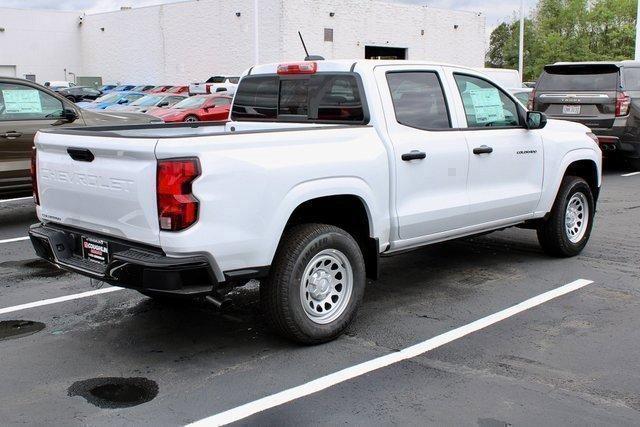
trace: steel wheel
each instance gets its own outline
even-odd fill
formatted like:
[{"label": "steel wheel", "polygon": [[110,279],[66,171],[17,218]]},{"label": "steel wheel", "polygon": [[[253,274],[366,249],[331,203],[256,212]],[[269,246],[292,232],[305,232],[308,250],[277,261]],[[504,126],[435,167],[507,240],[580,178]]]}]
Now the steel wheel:
[{"label": "steel wheel", "polygon": [[565,229],[568,240],[574,244],[581,241],[585,234],[588,226],[589,214],[589,206],[585,195],[581,192],[577,192],[570,199],[565,212]]},{"label": "steel wheel", "polygon": [[329,324],[342,314],[347,306],[351,297],[353,289],[353,269],[347,257],[341,252],[335,249],[327,249],[320,252],[309,261],[302,276],[300,287],[300,299],[306,315],[316,324]]}]

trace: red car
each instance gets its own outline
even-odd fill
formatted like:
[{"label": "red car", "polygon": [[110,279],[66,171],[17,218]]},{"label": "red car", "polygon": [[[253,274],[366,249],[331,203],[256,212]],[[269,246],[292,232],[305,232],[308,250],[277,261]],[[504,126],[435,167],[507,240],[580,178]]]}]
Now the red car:
[{"label": "red car", "polygon": [[164,92],[172,88],[174,86],[170,85],[159,85],[161,86],[156,86],[144,92],[147,93],[157,93]]},{"label": "red car", "polygon": [[189,90],[189,86],[174,86],[167,90],[166,91],[167,93],[180,94],[188,94]]},{"label": "red car", "polygon": [[228,96],[220,95],[200,95],[187,98],[169,108],[159,108],[148,112],[151,114],[162,119],[165,123],[178,122],[217,121],[224,121],[228,120],[232,98]]}]

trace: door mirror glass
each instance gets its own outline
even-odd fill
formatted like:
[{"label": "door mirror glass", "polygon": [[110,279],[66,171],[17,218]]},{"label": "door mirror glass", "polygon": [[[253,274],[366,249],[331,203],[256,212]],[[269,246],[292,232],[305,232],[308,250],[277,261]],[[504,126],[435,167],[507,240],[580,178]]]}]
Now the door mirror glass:
[{"label": "door mirror glass", "polygon": [[546,115],[540,112],[530,111],[527,114],[526,120],[527,128],[531,130],[540,129],[544,128],[547,123],[547,119]]}]

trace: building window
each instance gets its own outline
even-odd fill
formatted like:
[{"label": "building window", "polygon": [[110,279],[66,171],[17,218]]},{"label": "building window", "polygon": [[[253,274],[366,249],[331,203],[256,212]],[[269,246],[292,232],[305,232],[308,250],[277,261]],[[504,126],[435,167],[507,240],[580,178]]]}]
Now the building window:
[{"label": "building window", "polygon": [[334,40],[333,29],[331,28],[325,28],[324,31],[324,41],[327,42],[333,42]]}]

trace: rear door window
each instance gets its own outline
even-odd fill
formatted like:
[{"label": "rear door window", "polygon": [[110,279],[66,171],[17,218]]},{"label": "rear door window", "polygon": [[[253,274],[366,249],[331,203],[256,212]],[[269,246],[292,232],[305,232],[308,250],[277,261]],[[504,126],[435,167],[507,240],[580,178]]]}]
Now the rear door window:
[{"label": "rear door window", "polygon": [[581,66],[552,66],[546,67],[537,84],[536,89],[539,91],[616,91],[619,84],[619,72],[616,66]]},{"label": "rear door window", "polygon": [[282,76],[248,76],[243,78],[238,88],[233,106],[232,120],[274,120],[304,122],[334,122],[365,123],[365,106],[362,98],[360,86],[354,74],[346,73],[319,73],[312,75]]},{"label": "rear door window", "polygon": [[447,129],[451,127],[449,115],[443,90],[439,78],[435,72],[393,72],[386,75],[393,103],[397,121],[403,125],[425,130]]}]

